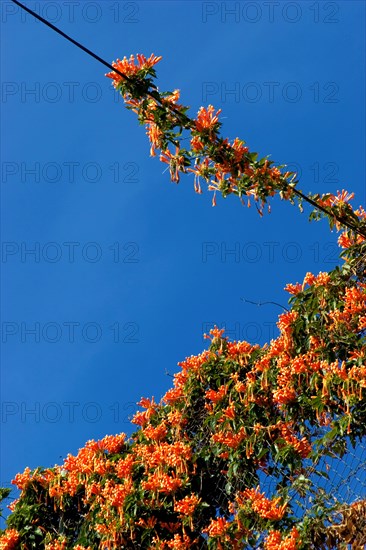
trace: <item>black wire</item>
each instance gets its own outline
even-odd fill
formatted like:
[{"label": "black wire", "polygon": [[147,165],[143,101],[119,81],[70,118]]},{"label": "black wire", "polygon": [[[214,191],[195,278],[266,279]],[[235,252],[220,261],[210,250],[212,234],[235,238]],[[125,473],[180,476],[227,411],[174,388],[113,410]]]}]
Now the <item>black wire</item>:
[{"label": "black wire", "polygon": [[78,47],[86,53],[98,61],[130,82],[133,82],[133,80],[115,68],[109,63],[78,42],[62,31],[54,25],[35,12],[24,5],[17,0],[13,0],[11,1],[20,7],[39,20],[47,26],[59,34]]},{"label": "black wire", "polygon": [[[29,8],[27,7],[17,0],[13,0],[11,1],[20,7],[40,21],[76,46],[89,55],[104,65],[109,69],[122,77],[127,81],[131,83],[135,83],[135,81],[117,69],[112,65],[68,35],[57,27]],[[184,121],[184,123],[192,123],[192,121],[185,115],[176,110],[173,106],[169,106],[170,109]],[[163,103],[159,96],[149,92],[146,94],[162,105]]]},{"label": "black wire", "polygon": [[320,210],[327,214],[327,215],[331,215],[335,217],[341,224],[346,226],[360,235],[364,237],[366,236],[365,233],[360,230],[355,226],[352,223],[348,222],[347,223],[343,221],[338,217],[328,211],[328,210],[318,203],[305,195],[295,188],[293,188],[294,193],[296,194],[304,200],[305,200],[310,204],[319,210]]},{"label": "black wire", "polygon": [[[62,31],[57,27],[29,8],[27,7],[17,0],[10,0],[14,3],[53,30],[65,38],[73,44],[108,68],[122,77],[127,81],[131,83],[135,83],[135,81],[117,69],[112,65],[96,54]],[[328,215],[335,217],[340,223],[362,236],[365,238],[366,234],[350,223],[340,219],[331,212],[308,197],[287,183],[286,185],[291,188],[293,192],[307,202]],[[146,94],[147,95],[176,114],[183,124],[192,127],[194,124],[193,120],[186,115],[177,110],[173,105],[164,105],[157,92],[156,94],[147,91]]]}]

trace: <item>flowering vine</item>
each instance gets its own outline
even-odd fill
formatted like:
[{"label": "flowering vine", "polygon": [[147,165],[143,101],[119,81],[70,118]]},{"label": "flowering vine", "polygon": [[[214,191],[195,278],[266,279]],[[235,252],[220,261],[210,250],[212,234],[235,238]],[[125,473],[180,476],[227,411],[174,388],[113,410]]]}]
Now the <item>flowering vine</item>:
[{"label": "flowering vine", "polygon": [[[366,434],[366,401],[366,283],[349,274],[347,262],[329,273],[306,274],[302,283],[286,285],[292,308],[278,318],[279,336],[263,347],[243,341],[229,342],[222,329],[213,328],[207,336],[210,348],[179,363],[181,370],[175,375],[173,387],[159,400],[142,398],[132,422],[139,427],[129,440],[122,434],[88,442],[76,456],[68,455],[61,466],[46,469],[26,470],[13,480],[21,493],[20,497],[12,506],[7,529],[0,540],[2,549],[33,548],[61,549],[118,548],[180,549],[191,548],[251,548],[261,544],[265,550],[323,548],[319,532],[315,535],[311,519],[317,506],[316,466],[320,456],[343,454],[346,437],[354,443]],[[305,493],[314,495],[314,506],[295,511],[295,500]],[[277,479],[276,490],[268,491],[266,475]],[[323,509],[332,513],[334,503],[322,502]]]},{"label": "flowering vine", "polygon": [[[285,170],[285,165],[276,166],[268,157],[258,159],[258,153],[250,152],[243,139],[236,138],[231,142],[226,138],[222,138],[219,133],[221,126],[219,119],[221,109],[217,110],[211,105],[199,109],[196,118],[190,119],[186,114],[189,107],[179,104],[180,92],[177,88],[174,92],[160,92],[152,80],[157,76],[154,67],[163,57],[152,55],[148,58],[140,54],[111,63],[115,70],[105,75],[112,79],[115,89],[121,93],[128,108],[133,110],[138,116],[139,124],[144,124],[151,145],[150,155],[155,157],[160,150],[159,160],[169,165],[171,181],[179,183],[181,173],[190,173],[194,175],[194,188],[197,193],[202,193],[201,181],[206,183],[209,190],[214,192],[212,204],[216,206],[216,193],[220,192],[224,198],[231,194],[239,196],[243,204],[250,206],[253,200],[261,216],[268,199],[278,193],[280,197],[293,203],[297,200],[301,210],[303,200],[309,203],[315,208],[310,217],[316,220],[326,215],[331,225],[347,227],[362,239],[366,236],[366,222],[358,217],[348,203],[351,196],[346,191],[333,195],[304,194],[296,188],[297,182],[296,173]],[[189,131],[190,148],[182,147],[183,130]]]},{"label": "flowering vine", "polygon": [[[9,506],[12,512],[0,539],[0,550],[25,550],[43,548],[50,550],[138,549],[161,550],[262,548],[266,550],[342,548],[360,543],[359,534],[345,536],[341,528],[328,527],[334,514],[346,512],[331,498],[318,490],[317,477],[327,475],[318,468],[320,458],[343,456],[347,448],[366,436],[366,326],[365,209],[350,206],[353,196],[344,191],[333,194],[307,196],[316,205],[311,217],[328,216],[331,225],[342,231],[338,239],[343,263],[328,273],[306,273],[302,281],[286,285],[291,309],[278,317],[278,336],[262,347],[243,341],[229,341],[222,328],[214,327],[206,337],[210,342],[208,349],[179,363],[180,371],[174,375],[173,385],[159,401],[142,397],[132,422],[138,427],[129,439],[123,433],[87,442],[76,456],[68,455],[61,465],[49,468],[26,469],[13,480],[21,495]],[[219,110],[202,107],[193,121],[186,116],[187,108],[179,104],[179,91],[161,93],[153,83],[154,67],[161,57],[140,55],[115,61],[116,72],[107,74],[146,129],[151,147],[149,153],[168,165],[172,181],[179,182],[182,173],[194,173],[194,191],[201,193],[203,180],[214,193],[238,195],[243,200],[254,200],[260,212],[274,193],[293,202],[296,197],[295,174],[284,172],[267,159],[259,159],[237,138],[231,143],[219,136]],[[183,130],[190,131],[190,149],[180,147]],[[358,502],[352,509],[353,515],[363,507]]]}]

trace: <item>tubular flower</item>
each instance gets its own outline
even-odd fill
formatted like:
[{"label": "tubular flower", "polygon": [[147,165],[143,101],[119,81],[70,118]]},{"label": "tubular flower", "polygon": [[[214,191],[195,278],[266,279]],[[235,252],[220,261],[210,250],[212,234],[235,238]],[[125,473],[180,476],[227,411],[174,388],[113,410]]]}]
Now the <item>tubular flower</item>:
[{"label": "tubular flower", "polygon": [[219,401],[223,399],[226,394],[228,389],[227,385],[221,385],[218,389],[217,391],[216,391],[212,389],[206,391],[205,393],[205,397],[214,403],[218,403]]},{"label": "tubular flower", "polygon": [[246,499],[250,500],[253,511],[263,518],[273,520],[281,520],[286,512],[287,504],[279,505],[281,498],[279,497],[272,500],[267,499],[259,490],[259,486],[255,489],[245,489],[237,498],[238,506],[242,506],[246,503]]},{"label": "tubular flower", "polygon": [[103,439],[98,442],[98,446],[103,450],[107,451],[109,453],[114,454],[120,451],[124,445],[126,437],[127,436],[123,433],[114,436],[110,435],[105,436]]},{"label": "tubular flower", "polygon": [[245,142],[237,137],[236,137],[234,141],[231,146],[234,153],[234,161],[237,163],[241,163],[246,159],[246,155],[249,151],[248,146],[247,148],[244,144]]},{"label": "tubular flower", "polygon": [[275,402],[282,405],[287,404],[296,400],[297,395],[295,389],[287,386],[285,386],[273,391],[273,398]]},{"label": "tubular flower", "polygon": [[143,426],[148,423],[149,419],[146,411],[142,412],[138,411],[139,412],[136,412],[131,421],[133,423],[138,425]]},{"label": "tubular flower", "polygon": [[216,339],[220,339],[224,333],[225,331],[225,329],[219,329],[219,328],[215,326],[213,329],[210,329],[209,334],[204,333],[204,338],[213,341]]},{"label": "tubular flower", "polygon": [[165,393],[162,399],[165,403],[169,404],[173,404],[180,400],[184,397],[183,388],[179,387],[177,387],[169,390]]},{"label": "tubular flower", "polygon": [[298,439],[293,433],[290,427],[285,424],[282,424],[279,426],[281,435],[287,444],[293,447],[296,452],[303,458],[307,458],[311,452],[312,448],[310,443],[305,437]]},{"label": "tubular flower", "polygon": [[[204,145],[199,137],[200,136],[194,136],[191,140],[190,145],[191,143],[192,150],[196,152],[197,151],[202,151],[200,150],[204,149]],[[206,159],[207,161],[208,163],[208,159]]]},{"label": "tubular flower", "polygon": [[316,280],[316,278],[312,273],[308,272],[305,277],[303,281],[303,283],[302,288],[303,290],[307,283],[310,286],[312,286]]},{"label": "tubular flower", "polygon": [[156,441],[163,440],[167,434],[168,430],[166,425],[163,423],[156,427],[150,426],[148,426],[142,430],[142,433],[149,439],[155,440]]},{"label": "tubular flower", "polygon": [[235,408],[235,405],[232,404],[222,410],[223,417],[234,420],[236,416]]},{"label": "tubular flower", "polygon": [[183,535],[175,534],[173,540],[166,542],[167,546],[173,550],[185,550],[191,547],[196,541],[192,541],[188,535],[184,534]]},{"label": "tubular flower", "polygon": [[180,427],[184,426],[187,422],[182,413],[176,410],[175,410],[168,412],[167,416],[169,424],[173,427],[177,427],[176,426]]},{"label": "tubular flower", "polygon": [[111,506],[120,508],[122,507],[127,496],[132,492],[133,488],[131,480],[127,480],[122,484],[117,484],[111,480],[107,480],[104,487],[103,491],[103,495],[108,502],[109,502]]},{"label": "tubular flower", "polygon": [[15,549],[20,539],[20,535],[16,529],[8,529],[1,535],[0,536],[0,550],[11,550]]},{"label": "tubular flower", "polygon": [[116,473],[119,478],[123,479],[127,477],[132,473],[133,467],[135,463],[135,459],[133,455],[128,455],[127,457],[122,459],[118,460],[115,467]]},{"label": "tubular flower", "polygon": [[298,531],[295,526],[287,537],[283,538],[281,532],[276,530],[270,531],[265,543],[265,550],[297,550],[300,546],[301,543],[300,536]]},{"label": "tubular flower", "polygon": [[[215,128],[217,128],[218,120],[218,116],[221,112],[221,108],[214,114],[215,108],[210,104],[207,109],[203,107],[199,109],[195,123],[196,131],[201,132],[208,130],[215,131]],[[210,133],[211,137],[214,134]]]},{"label": "tubular flower", "polygon": [[63,539],[57,540],[51,541],[51,542],[45,545],[45,550],[66,550],[67,546],[67,542],[66,539],[62,538]]},{"label": "tubular flower", "polygon": [[31,471],[29,467],[26,467],[23,473],[24,474],[17,474],[13,480],[10,482],[15,485],[16,485],[18,489],[23,490],[24,490],[27,485],[31,482],[32,478]]},{"label": "tubular flower", "polygon": [[182,515],[187,516],[192,516],[201,499],[196,496],[197,495],[193,495],[189,496],[189,495],[178,501],[177,500],[174,506],[174,510]]},{"label": "tubular flower", "polygon": [[354,193],[349,193],[345,190],[340,191],[337,191],[337,195],[329,194],[328,195],[324,195],[319,199],[319,203],[323,206],[327,206],[342,205],[346,204],[351,200],[354,198]]},{"label": "tubular flower", "polygon": [[[160,56],[156,56],[152,53],[148,59],[143,54],[136,54],[137,61],[137,65],[135,62],[135,58],[132,54],[128,60],[125,56],[122,60],[118,59],[114,62],[112,62],[112,66],[127,77],[131,77],[135,76],[138,72],[144,69],[148,69],[152,67],[159,62],[163,58]],[[107,77],[113,79],[113,84],[116,89],[118,87],[119,83],[125,80],[121,75],[113,71],[106,74]]]},{"label": "tubular flower", "polygon": [[299,283],[294,284],[287,284],[285,288],[285,290],[291,294],[296,295],[300,292],[302,291],[302,285]]},{"label": "tubular flower", "polygon": [[157,472],[153,472],[155,473],[149,475],[147,480],[142,482],[141,485],[144,490],[151,491],[155,491],[168,494],[176,491],[183,486],[183,481],[174,474],[171,476],[167,474],[160,474]]},{"label": "tubular flower", "polygon": [[292,324],[298,317],[298,313],[295,311],[291,311],[284,313],[279,316],[279,320],[277,323],[277,325],[285,339],[287,340],[291,337],[292,331]]},{"label": "tubular flower", "polygon": [[230,524],[224,517],[220,517],[212,520],[207,528],[203,529],[203,532],[207,533],[209,536],[213,537],[217,537],[221,536],[226,533],[227,530],[230,525]]},{"label": "tubular flower", "polygon": [[206,157],[201,163],[196,158],[194,169],[190,168],[187,168],[187,172],[192,172],[194,175],[194,188],[197,193],[201,194],[202,190],[200,184],[200,177],[204,178],[207,181],[209,178],[210,171],[209,162]]},{"label": "tubular flower", "polygon": [[348,232],[344,232],[338,236],[338,245],[343,248],[348,248],[354,244],[354,240],[353,236],[349,235],[349,233]]},{"label": "tubular flower", "polygon": [[161,140],[163,136],[163,133],[159,128],[154,122],[149,122],[147,125],[147,129],[146,133],[148,136],[149,140],[151,144],[150,152],[150,156],[156,156],[156,150],[157,148],[161,148]]},{"label": "tubular flower", "polygon": [[236,449],[240,444],[247,436],[245,427],[243,425],[236,434],[229,430],[225,430],[225,432],[218,432],[212,435],[211,438],[214,443],[220,443],[230,448]]},{"label": "tubular flower", "polygon": [[314,283],[315,286],[324,286],[328,285],[330,281],[330,277],[328,273],[324,272],[320,272],[316,277]]},{"label": "tubular flower", "polygon": [[[182,105],[177,103],[180,97],[180,91],[181,90],[177,89],[170,93],[161,97],[162,104],[167,106],[167,107],[169,111],[169,108],[174,110],[175,112],[179,111],[183,111],[185,107]],[[169,113],[168,117],[170,117],[173,122],[174,120],[174,115]]]},{"label": "tubular flower", "polygon": [[177,145],[176,150],[174,155],[167,149],[162,152],[160,156],[160,161],[168,164],[169,165],[171,181],[179,184],[180,178],[179,172],[185,172],[185,165],[184,167],[185,160],[184,156],[179,154],[180,149]]},{"label": "tubular flower", "polygon": [[154,398],[151,400],[147,398],[141,398],[140,402],[138,402],[138,406],[139,405],[147,410],[143,412],[137,412],[131,421],[136,424],[141,425],[146,424],[155,413],[158,405],[154,402]]}]

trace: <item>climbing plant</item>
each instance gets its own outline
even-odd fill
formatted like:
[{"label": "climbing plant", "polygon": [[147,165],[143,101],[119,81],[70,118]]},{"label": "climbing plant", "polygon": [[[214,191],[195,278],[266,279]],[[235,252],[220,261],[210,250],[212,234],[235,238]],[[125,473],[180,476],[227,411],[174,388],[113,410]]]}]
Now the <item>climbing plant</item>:
[{"label": "climbing plant", "polygon": [[212,191],[214,206],[220,193],[224,198],[235,194],[245,205],[255,204],[261,216],[274,194],[303,208],[305,202],[311,205],[310,219],[327,218],[331,227],[339,231],[340,265],[328,273],[306,273],[302,281],[288,284],[289,310],[278,317],[279,336],[263,346],[228,340],[222,328],[214,327],[207,336],[210,345],[198,355],[189,357],[180,363],[172,386],[159,401],[142,397],[132,421],[138,428],[129,438],[125,434],[109,435],[99,441],[89,440],[76,456],[68,455],[60,467],[27,469],[12,481],[22,493],[10,506],[11,512],[0,540],[0,549],[90,550],[95,549],[230,549],[259,548],[281,550],[362,547],[366,542],[364,501],[343,503],[319,483],[329,477],[329,460],[346,457],[349,450],[362,444],[366,435],[366,241],[366,212],[362,207],[352,208],[353,193],[305,194],[297,188],[296,174],[250,150],[242,139],[229,140],[220,136],[220,111],[211,106],[200,108],[195,119],[187,116],[188,108],[179,103],[180,91],[160,92],[155,82],[155,66],[162,57],[138,55],[116,61],[108,76],[146,130],[150,143],[150,153],[169,165],[171,181],[178,183],[183,174],[193,173],[195,192]]}]

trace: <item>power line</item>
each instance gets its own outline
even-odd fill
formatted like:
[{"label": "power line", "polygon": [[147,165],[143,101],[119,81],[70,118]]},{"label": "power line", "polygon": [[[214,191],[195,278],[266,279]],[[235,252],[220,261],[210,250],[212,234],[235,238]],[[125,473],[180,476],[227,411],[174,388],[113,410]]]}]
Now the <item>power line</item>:
[{"label": "power line", "polygon": [[[102,58],[65,33],[57,27],[35,12],[17,0],[13,0],[11,1],[24,10],[70,42],[111,70],[132,84],[137,84],[136,80],[129,77],[114,67]],[[353,224],[340,218],[313,200],[302,193],[294,187],[286,182],[283,182],[289,187],[290,187],[293,193],[319,210],[330,216],[333,216],[340,223],[363,237],[366,237],[366,233],[359,229]],[[193,127],[195,122],[186,115],[178,110],[172,105],[167,104],[162,101],[156,89],[155,93],[152,91],[147,91],[146,95],[152,98],[167,109],[174,113],[177,117],[183,123],[184,127]]]},{"label": "power line", "polygon": [[14,3],[39,20],[47,26],[62,36],[82,50],[89,55],[104,65],[111,70],[117,73],[128,81],[133,82],[133,80],[115,68],[109,63],[93,52],[65,33],[57,27],[32,10],[21,3],[17,0],[12,0]]},{"label": "power line", "polygon": [[[132,84],[136,84],[136,80],[132,79],[99,56],[89,49],[68,35],[60,29],[44,18],[17,0],[12,0],[13,4],[14,3],[57,33],[89,55],[105,66],[113,72],[117,73],[120,76]],[[147,95],[151,97],[162,105],[163,104],[159,96],[155,94],[148,91]],[[179,115],[183,118],[187,118],[190,123],[192,121],[187,117],[181,113],[175,110],[173,106],[169,106],[171,111],[175,111],[175,114]]]}]

